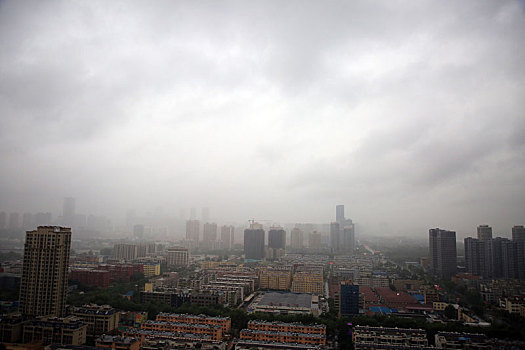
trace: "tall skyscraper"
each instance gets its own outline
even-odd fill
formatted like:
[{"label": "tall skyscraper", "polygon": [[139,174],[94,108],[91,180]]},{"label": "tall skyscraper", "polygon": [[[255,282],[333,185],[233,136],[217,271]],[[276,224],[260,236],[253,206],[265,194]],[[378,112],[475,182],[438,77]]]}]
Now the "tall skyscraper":
[{"label": "tall skyscraper", "polygon": [[268,240],[268,247],[269,257],[273,259],[279,258],[285,255],[286,239],[286,231],[281,227],[271,227],[269,231]]},{"label": "tall skyscraper", "polygon": [[199,220],[188,220],[186,223],[186,239],[192,241],[196,244],[198,244],[199,240],[200,224]]},{"label": "tall skyscraper", "polygon": [[65,199],[64,197],[63,208],[63,213],[62,217],[63,221],[64,224],[70,227],[74,225],[75,221],[75,198],[70,197],[66,197]]},{"label": "tall skyscraper", "polygon": [[477,239],[470,237],[464,239],[465,264],[468,272],[486,278],[492,277],[493,270],[493,266],[491,257],[492,239],[486,240]]},{"label": "tall skyscraper", "polygon": [[221,245],[223,249],[230,249],[233,247],[234,237],[234,227],[225,225],[221,227]]},{"label": "tall skyscraper", "polygon": [[210,223],[206,222],[203,227],[203,241],[210,242],[216,242],[217,240],[217,224],[215,223]]},{"label": "tall skyscraper", "polygon": [[302,249],[304,246],[304,234],[302,230],[296,227],[292,229],[291,234],[291,247],[295,249]]},{"label": "tall skyscraper", "polygon": [[330,225],[330,244],[331,250],[332,252],[336,252],[340,250],[341,249],[340,244],[340,226],[338,222],[332,222]]},{"label": "tall skyscraper", "polygon": [[353,254],[355,250],[355,227],[351,219],[346,219],[344,215],[344,205],[336,205],[336,221],[330,224],[330,245],[332,252],[336,253],[349,254]]},{"label": "tall skyscraper", "polygon": [[512,227],[512,240],[514,241],[521,240],[525,240],[525,227],[522,225],[517,225]]},{"label": "tall skyscraper", "polygon": [[437,228],[429,230],[429,261],[431,272],[436,275],[442,278],[449,278],[457,273],[456,232],[443,230]]},{"label": "tall skyscraper", "polygon": [[492,229],[490,226],[486,225],[479,225],[477,228],[477,237],[478,239],[483,241],[487,241],[492,239]]},{"label": "tall skyscraper", "polygon": [[244,229],[244,247],[245,259],[252,260],[262,260],[265,255],[265,232],[261,225],[256,223],[252,223],[249,229]]},{"label": "tall skyscraper", "polygon": [[22,277],[20,287],[20,311],[23,315],[31,317],[38,316],[55,316],[60,317],[64,315],[68,278],[68,270],[71,240],[71,229],[57,226],[41,226],[33,231],[27,231],[24,251]]}]

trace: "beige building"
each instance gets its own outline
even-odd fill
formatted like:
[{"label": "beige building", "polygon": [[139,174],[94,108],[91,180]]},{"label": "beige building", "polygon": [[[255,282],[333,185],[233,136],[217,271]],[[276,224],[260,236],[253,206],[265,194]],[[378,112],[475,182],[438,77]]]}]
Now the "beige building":
[{"label": "beige building", "polygon": [[324,287],[324,283],[323,276],[322,272],[310,271],[302,271],[300,272],[296,272],[293,277],[291,291],[297,293],[307,293],[321,295],[323,294]]},{"label": "beige building", "polygon": [[87,334],[92,335],[100,335],[109,333],[118,328],[119,320],[119,312],[115,309],[108,305],[103,305],[101,306],[94,304],[86,305],[80,307],[75,307],[71,312],[71,314],[77,317],[87,325]]},{"label": "beige building", "polygon": [[188,248],[180,247],[176,246],[178,247],[169,247],[167,250],[167,265],[170,266],[188,266],[189,264],[190,253]]},{"label": "beige building", "polygon": [[32,317],[37,316],[64,316],[68,278],[68,273],[71,239],[71,229],[57,226],[39,226],[37,230],[26,232],[26,239],[24,247],[23,269],[20,287],[20,311],[23,315]]},{"label": "beige building", "polygon": [[259,271],[259,289],[285,290],[290,290],[291,283],[292,277],[291,267],[285,267],[278,268],[277,267],[271,268],[264,268]]},{"label": "beige building", "polygon": [[188,220],[186,223],[186,239],[192,241],[196,244],[198,244],[199,240],[200,230],[200,224],[199,220]]},{"label": "beige building", "polygon": [[143,273],[145,277],[149,277],[158,276],[160,275],[160,268],[161,264],[159,263],[155,263],[151,262],[153,263],[144,263],[143,266]]}]

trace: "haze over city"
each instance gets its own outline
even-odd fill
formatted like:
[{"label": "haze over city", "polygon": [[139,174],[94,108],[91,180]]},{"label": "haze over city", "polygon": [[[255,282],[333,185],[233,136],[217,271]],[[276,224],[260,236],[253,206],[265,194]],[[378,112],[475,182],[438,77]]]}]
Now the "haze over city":
[{"label": "haze over city", "polygon": [[525,45],[525,1],[471,1],[305,2],[259,1],[195,2],[83,1],[0,1],[0,211],[32,212],[49,211],[60,216],[64,197],[76,197],[77,212],[109,216],[116,222],[123,221],[126,210],[132,208],[142,215],[159,207],[177,217],[180,209],[210,207],[213,220],[244,222],[251,218],[283,223],[300,222],[328,223],[334,220],[334,205],[345,204],[347,216],[357,222],[362,233],[427,237],[429,227],[441,227],[457,231],[460,237],[472,234],[478,224],[490,224],[495,232],[508,237],[511,226],[525,223]]}]

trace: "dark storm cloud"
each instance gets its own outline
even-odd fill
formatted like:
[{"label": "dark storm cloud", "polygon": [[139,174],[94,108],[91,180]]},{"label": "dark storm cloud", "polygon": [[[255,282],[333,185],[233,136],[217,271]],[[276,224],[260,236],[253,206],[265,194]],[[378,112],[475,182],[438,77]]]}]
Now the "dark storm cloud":
[{"label": "dark storm cloud", "polygon": [[57,208],[63,196],[76,196],[87,210],[120,214],[128,207],[146,210],[160,204],[175,211],[177,207],[215,206],[217,215],[240,220],[257,215],[277,220],[331,221],[333,204],[346,203],[356,221],[366,223],[372,232],[378,215],[394,230],[416,231],[435,224],[465,230],[483,221],[505,229],[524,220],[524,141],[525,51],[521,42],[525,32],[523,2],[495,1],[363,1],[345,2],[298,1],[216,2],[159,1],[153,4],[131,1],[24,2],[0,1],[0,154],[4,168],[0,183],[0,210],[40,210],[54,200]]}]

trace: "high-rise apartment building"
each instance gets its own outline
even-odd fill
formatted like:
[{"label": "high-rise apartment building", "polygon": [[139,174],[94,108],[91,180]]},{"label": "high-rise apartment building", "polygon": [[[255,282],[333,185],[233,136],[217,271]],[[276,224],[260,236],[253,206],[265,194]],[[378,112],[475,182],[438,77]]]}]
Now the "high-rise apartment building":
[{"label": "high-rise apartment building", "polygon": [[262,260],[265,255],[265,232],[261,225],[256,223],[252,223],[249,228],[244,230],[244,247],[245,259],[252,260]]},{"label": "high-rise apartment building", "polygon": [[512,240],[514,241],[521,240],[525,240],[525,227],[522,225],[517,225],[512,227]]},{"label": "high-rise apartment building", "polygon": [[491,227],[487,225],[479,225],[477,228],[477,237],[478,239],[483,241],[487,241],[492,239],[492,227]]},{"label": "high-rise apartment building", "polygon": [[23,268],[20,290],[20,312],[27,316],[53,316],[60,317],[64,315],[68,278],[68,272],[71,238],[71,229],[57,226],[41,226],[33,231],[27,231],[24,249]]},{"label": "high-rise apartment building", "polygon": [[302,230],[296,227],[292,229],[291,234],[291,247],[295,249],[302,249],[304,245],[304,234]]},{"label": "high-rise apartment building", "polygon": [[437,228],[429,230],[429,261],[431,272],[436,275],[442,278],[449,278],[457,273],[456,231],[452,231],[442,230]]},{"label": "high-rise apartment building", "polygon": [[336,205],[336,221],[330,224],[330,247],[333,253],[353,254],[355,250],[355,227],[351,219],[346,219],[344,215],[344,205]]},{"label": "high-rise apartment building", "polygon": [[203,227],[203,241],[209,242],[213,242],[217,241],[217,224],[215,223],[210,223],[206,222]]},{"label": "high-rise apartment building", "polygon": [[285,255],[286,239],[286,231],[281,227],[271,227],[269,231],[268,238],[268,251],[270,259],[276,259],[281,257]]},{"label": "high-rise apartment building", "polygon": [[321,248],[321,244],[322,238],[321,233],[319,233],[316,231],[312,232],[311,232],[308,237],[308,244],[310,249],[313,250],[318,250]]},{"label": "high-rise apartment building", "polygon": [[339,290],[339,314],[342,316],[354,316],[359,314],[359,286],[354,284],[349,281],[345,281],[340,283]]},{"label": "high-rise apartment building", "polygon": [[232,249],[234,240],[234,227],[225,225],[221,227],[221,245],[223,249]]},{"label": "high-rise apartment building", "polygon": [[466,263],[467,272],[487,278],[492,277],[493,273],[493,268],[491,252],[492,250],[492,239],[485,240],[469,237],[464,240],[465,263]]},{"label": "high-rise apartment building", "polygon": [[193,241],[196,245],[199,241],[200,224],[199,220],[190,220],[186,221],[186,239]]}]

